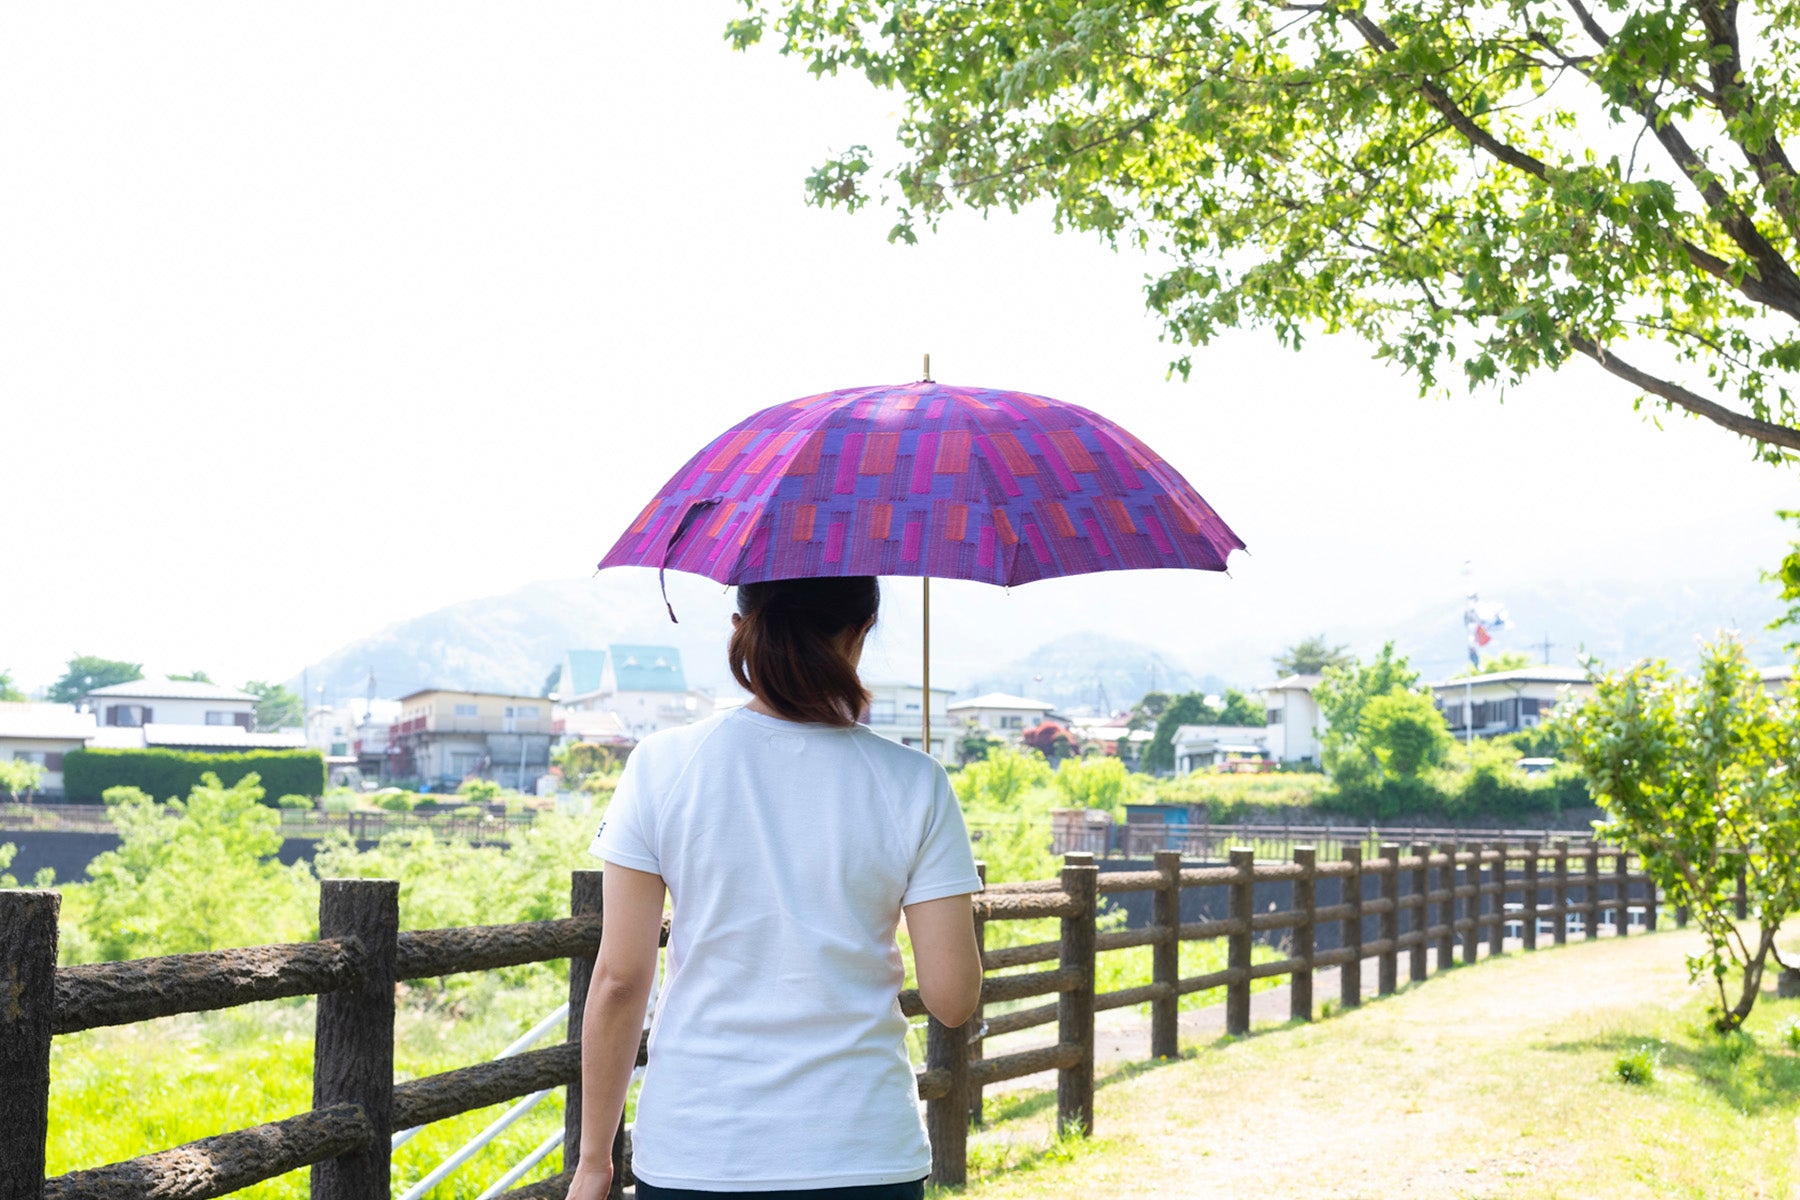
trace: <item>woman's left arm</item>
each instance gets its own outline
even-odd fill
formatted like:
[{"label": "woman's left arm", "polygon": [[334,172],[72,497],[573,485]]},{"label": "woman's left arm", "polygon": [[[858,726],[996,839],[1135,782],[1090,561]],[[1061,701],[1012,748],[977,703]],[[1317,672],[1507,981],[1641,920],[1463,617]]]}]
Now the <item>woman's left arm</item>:
[{"label": "woman's left arm", "polygon": [[582,1024],[582,1126],[577,1170],[569,1192],[570,1200],[602,1200],[611,1185],[613,1137],[621,1119],[642,1033],[648,998],[655,975],[662,923],[665,886],[662,876],[608,863],[604,871],[602,937],[585,1005]]}]

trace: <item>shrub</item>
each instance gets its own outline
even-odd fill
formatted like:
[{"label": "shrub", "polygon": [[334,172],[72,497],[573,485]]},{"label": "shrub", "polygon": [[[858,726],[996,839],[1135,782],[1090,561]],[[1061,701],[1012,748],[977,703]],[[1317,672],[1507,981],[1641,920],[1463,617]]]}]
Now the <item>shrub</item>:
[{"label": "shrub", "polygon": [[1790,1017],[1777,1028],[1776,1034],[1777,1040],[1791,1051],[1800,1053],[1800,1015]]},{"label": "shrub", "polygon": [[1060,763],[1053,778],[1055,789],[1069,807],[1107,811],[1116,817],[1124,817],[1123,805],[1136,797],[1140,784],[1117,758],[1095,757],[1091,758],[1067,758]]},{"label": "shrub", "polygon": [[400,813],[411,813],[417,805],[417,796],[403,791],[381,793],[372,798],[376,806],[386,811]]},{"label": "shrub", "polygon": [[209,753],[155,748],[139,750],[131,749],[82,748],[68,752],[64,761],[64,791],[71,802],[100,801],[109,787],[132,786],[160,799],[187,796],[210,773],[218,778],[223,786],[232,787],[253,773],[261,780],[263,794],[319,796],[326,790],[326,768],[323,754],[316,749],[255,751],[239,753]]},{"label": "shrub", "polygon": [[314,808],[314,800],[310,797],[293,794],[287,794],[280,796],[276,803],[277,807],[283,809],[308,810]]},{"label": "shrub", "polygon": [[1614,1063],[1613,1075],[1621,1082],[1631,1085],[1648,1085],[1654,1082],[1662,1059],[1662,1047],[1648,1043],[1643,1043],[1633,1050],[1620,1056]]},{"label": "shrub", "polygon": [[1034,750],[1001,749],[992,752],[985,760],[964,766],[952,779],[959,800],[965,808],[1010,808],[1028,790],[1051,782],[1052,773],[1043,756]]},{"label": "shrub", "polygon": [[488,803],[499,797],[504,790],[497,781],[479,778],[465,779],[457,789],[458,793],[477,803]]}]

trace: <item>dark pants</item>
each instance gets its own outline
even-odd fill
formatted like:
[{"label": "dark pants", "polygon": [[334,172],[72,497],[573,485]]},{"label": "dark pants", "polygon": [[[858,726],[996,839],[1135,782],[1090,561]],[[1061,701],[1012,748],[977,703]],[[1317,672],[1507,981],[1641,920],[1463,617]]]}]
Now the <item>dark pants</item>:
[{"label": "dark pants", "polygon": [[770,1191],[740,1192],[723,1192],[661,1187],[641,1181],[636,1184],[639,1200],[785,1200],[922,1200],[924,1193],[924,1179],[908,1183]]}]

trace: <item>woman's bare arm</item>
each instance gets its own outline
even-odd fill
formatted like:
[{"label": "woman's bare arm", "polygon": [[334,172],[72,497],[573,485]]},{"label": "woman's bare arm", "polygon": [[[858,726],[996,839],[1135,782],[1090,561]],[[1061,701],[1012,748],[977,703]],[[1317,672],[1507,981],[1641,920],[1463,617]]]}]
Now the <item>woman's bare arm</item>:
[{"label": "woman's bare arm", "polygon": [[927,1010],[945,1026],[960,1026],[972,1016],[979,1003],[982,983],[982,966],[975,936],[970,895],[962,894],[905,906],[904,914],[911,943],[920,996]]},{"label": "woman's bare arm", "polygon": [[569,1191],[570,1200],[590,1200],[604,1195],[610,1183],[613,1137],[621,1118],[640,1041],[648,998],[655,976],[666,886],[661,876],[609,863],[604,870],[602,937],[582,1018],[582,1123],[577,1173]]}]

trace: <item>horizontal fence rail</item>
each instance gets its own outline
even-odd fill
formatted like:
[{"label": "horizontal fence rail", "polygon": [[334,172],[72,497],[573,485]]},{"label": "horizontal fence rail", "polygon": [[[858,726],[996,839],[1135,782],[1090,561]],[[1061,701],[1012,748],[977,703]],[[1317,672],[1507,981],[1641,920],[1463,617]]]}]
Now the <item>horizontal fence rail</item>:
[{"label": "horizontal fence rail", "polygon": [[[313,1200],[389,1200],[392,1145],[400,1132],[561,1087],[566,1089],[562,1173],[508,1192],[497,1192],[554,1149],[548,1143],[487,1193],[513,1200],[560,1199],[576,1163],[580,1142],[580,1022],[600,935],[600,871],[576,871],[571,884],[571,916],[556,921],[400,932],[395,882],[328,879],[321,887],[320,941],[57,968],[57,893],[0,891],[0,1200],[208,1200],[297,1169],[311,1168]],[[1254,982],[1285,977],[1292,1020],[1314,1019],[1316,973],[1337,967],[1341,1008],[1363,1002],[1362,966],[1373,959],[1377,995],[1398,989],[1402,960],[1409,981],[1504,949],[1509,928],[1522,949],[1629,932],[1634,917],[1653,930],[1659,918],[1657,891],[1622,851],[1593,843],[1492,841],[1483,845],[1386,843],[1372,856],[1347,843],[1336,860],[1321,861],[1315,847],[1297,846],[1288,862],[1257,862],[1251,848],[1233,848],[1224,864],[1186,862],[1178,850],[1156,850],[1152,869],[1100,870],[1092,855],[1070,852],[1057,879],[995,885],[973,899],[986,979],[979,1012],[968,1027],[952,1029],[927,1019],[925,1064],[916,1077],[933,1145],[932,1179],[943,1185],[966,1181],[968,1121],[980,1118],[984,1087],[1055,1071],[1058,1120],[1064,1128],[1092,1131],[1096,1012],[1148,1004],[1149,1058],[1178,1054],[1180,997],[1223,987],[1227,1033],[1248,1033]],[[112,1164],[45,1178],[50,1051],[55,1035],[308,994],[318,997],[312,1110]],[[407,1082],[393,1079],[395,983],[564,958],[570,963],[566,1040]],[[1151,946],[1152,981],[1104,993],[1096,989],[1098,954]],[[1182,977],[1180,943],[1220,939],[1227,943],[1225,968]],[[995,922],[1056,921],[1055,939],[989,948]],[[990,1039],[1052,1025],[1049,1044],[1001,1054],[985,1052]],[[615,1196],[631,1182],[628,1132],[622,1127],[614,1140]],[[1102,911],[1147,901],[1147,921],[1101,929]],[[927,1015],[916,989],[896,998],[906,1017]],[[1282,957],[1254,962],[1259,939]],[[1183,908],[1210,905],[1197,920]],[[647,1062],[647,1034],[636,1057]]]}]

